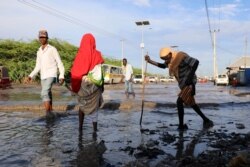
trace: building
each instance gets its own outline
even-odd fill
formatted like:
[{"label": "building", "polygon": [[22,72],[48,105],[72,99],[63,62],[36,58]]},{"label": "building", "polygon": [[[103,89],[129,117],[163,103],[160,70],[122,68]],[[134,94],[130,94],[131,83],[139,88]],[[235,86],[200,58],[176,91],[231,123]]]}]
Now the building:
[{"label": "building", "polygon": [[236,82],[238,86],[239,85],[250,85],[250,75],[249,77],[250,69],[250,56],[242,56],[229,66],[226,69],[228,70],[229,80],[232,84],[232,82]]},{"label": "building", "polygon": [[250,56],[242,56],[229,66],[227,67],[228,71],[229,69],[231,74],[233,73],[237,73],[240,69],[245,68],[250,68]]}]

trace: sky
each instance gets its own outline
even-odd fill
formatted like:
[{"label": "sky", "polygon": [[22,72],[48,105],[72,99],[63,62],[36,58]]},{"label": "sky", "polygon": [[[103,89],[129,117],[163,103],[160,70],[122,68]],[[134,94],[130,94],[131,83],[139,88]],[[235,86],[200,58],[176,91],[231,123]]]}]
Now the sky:
[{"label": "sky", "polygon": [[[39,29],[47,29],[50,38],[56,38],[67,41],[79,48],[80,40],[85,33],[91,33],[95,36],[97,49],[105,56],[117,59],[127,58],[128,62],[134,67],[141,68],[143,62],[143,55],[148,54],[154,61],[163,62],[159,57],[159,50],[163,47],[178,46],[173,48],[178,51],[183,51],[200,61],[200,64],[197,71],[197,76],[213,76],[214,70],[214,52],[216,55],[218,73],[224,73],[227,67],[241,57],[249,54],[248,47],[249,43],[250,17],[250,0],[145,0],[72,0],[68,1],[52,0],[0,0],[0,18],[1,22],[0,39],[12,39],[16,40],[29,41],[37,38]],[[168,74],[168,69],[160,69],[152,65],[147,65],[147,72],[161,74]],[[149,21],[151,25],[138,26],[134,23],[138,21]],[[143,42],[145,47],[143,49],[139,46]],[[213,39],[215,42],[215,53],[213,45]]]}]

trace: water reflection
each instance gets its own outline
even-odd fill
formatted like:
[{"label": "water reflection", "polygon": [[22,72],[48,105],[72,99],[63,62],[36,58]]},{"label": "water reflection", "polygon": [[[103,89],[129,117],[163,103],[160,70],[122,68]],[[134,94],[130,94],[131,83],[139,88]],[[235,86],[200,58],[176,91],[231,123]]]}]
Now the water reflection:
[{"label": "water reflection", "polygon": [[[99,131],[93,135],[92,130],[92,124],[84,124],[83,133],[78,133],[78,115],[73,109],[75,105],[75,101],[71,100],[74,104],[72,104],[64,98],[57,103],[63,104],[68,104],[68,112],[63,115],[58,114],[57,120],[52,121],[40,118],[40,114],[31,110],[28,112],[0,112],[0,167],[19,166],[66,166],[94,166],[102,166],[104,160],[116,166],[121,166],[126,163],[135,159],[132,155],[138,152],[122,151],[126,148],[132,148],[136,151],[139,151],[136,146],[149,143],[148,141],[160,141],[158,147],[167,154],[169,153],[179,159],[188,156],[196,156],[198,151],[204,151],[211,148],[208,143],[215,142],[212,135],[210,142],[209,133],[199,130],[202,124],[200,120],[194,121],[198,117],[188,108],[185,116],[186,120],[194,120],[189,122],[191,128],[184,132],[177,132],[175,124],[178,120],[175,108],[176,94],[175,87],[158,85],[156,90],[151,84],[146,91],[146,100],[151,100],[154,102],[162,102],[161,106],[157,106],[155,110],[160,112],[152,112],[153,108],[147,108],[144,113],[143,118],[143,127],[150,130],[144,133],[140,133],[139,120],[141,111],[139,105],[138,110],[133,109],[119,110],[121,103],[127,104],[131,103],[140,105],[140,95],[136,96],[136,101],[123,101],[123,96],[115,91],[112,91],[112,99],[107,99],[107,105],[100,111],[99,120]],[[203,110],[215,123],[213,131],[229,133],[248,133],[250,125],[249,120],[250,114],[249,110],[250,104],[249,99],[249,95],[244,95],[250,91],[239,87],[231,93],[236,93],[238,96],[231,94],[230,90],[207,85],[208,86],[201,85],[196,88],[200,90],[197,96]],[[29,96],[29,100],[25,97],[20,101],[12,101],[14,97],[13,92],[9,92],[9,97],[4,95],[4,98],[10,98],[7,102],[0,99],[0,103],[9,105],[24,104],[33,104],[33,96]],[[166,130],[178,137],[176,145],[167,144],[158,137]],[[105,152],[103,161],[99,150],[100,140],[105,140],[109,150]],[[236,127],[238,123],[244,124],[246,128],[241,130]],[[168,89],[167,93],[163,93],[162,89]],[[17,97],[27,95],[22,92]],[[141,90],[135,89],[139,94]],[[154,96],[149,95],[154,91]],[[156,158],[160,159],[161,155]],[[115,101],[111,100],[117,98]]]},{"label": "water reflection", "polygon": [[[186,132],[184,131],[179,131],[179,139],[176,144],[177,145],[176,150],[176,154],[175,156],[177,160],[181,159],[185,157],[192,157],[196,156],[194,155],[197,145],[198,145],[201,138],[207,131],[209,129],[201,129],[196,135],[192,137],[192,140],[188,139],[187,137],[185,138],[183,134]],[[189,141],[190,142],[186,143],[186,147],[184,151],[185,143],[185,141]]]},{"label": "water reflection", "polygon": [[179,159],[183,157],[184,142],[184,140],[183,135],[184,131],[179,131],[179,138],[176,144],[177,145],[176,156],[175,154],[176,159]]},{"label": "water reflection", "polygon": [[56,143],[60,141],[53,141],[54,133],[56,126],[56,119],[46,119],[45,117],[44,122],[45,120],[45,125],[41,133],[41,141],[40,146],[41,144],[41,150],[39,151],[39,155],[32,160],[32,165],[39,166],[60,166],[61,164],[60,162],[54,153],[56,150]]},{"label": "water reflection", "polygon": [[45,123],[45,127],[42,137],[42,142],[46,150],[47,150],[49,146],[51,143],[51,139],[53,136],[53,129],[55,125],[55,119],[45,119],[46,125]]},{"label": "water reflection", "polygon": [[78,150],[77,154],[76,159],[71,162],[71,165],[79,167],[99,167],[102,161],[102,156],[103,152],[101,153],[99,149],[99,145],[97,142],[97,133],[95,132],[92,133],[92,140],[88,139],[89,138],[89,134],[86,134],[86,137],[82,131],[79,131],[78,140]]},{"label": "water reflection", "polygon": [[87,138],[86,136],[86,141],[83,140],[85,140],[83,131],[81,130],[79,130],[78,141],[78,148],[79,150],[83,149],[84,145],[89,143],[96,142],[97,142],[97,133],[95,130],[92,134],[92,139],[87,139],[88,137]]},{"label": "water reflection", "polygon": [[234,87],[231,89],[229,89],[229,94],[234,95],[240,92]]}]

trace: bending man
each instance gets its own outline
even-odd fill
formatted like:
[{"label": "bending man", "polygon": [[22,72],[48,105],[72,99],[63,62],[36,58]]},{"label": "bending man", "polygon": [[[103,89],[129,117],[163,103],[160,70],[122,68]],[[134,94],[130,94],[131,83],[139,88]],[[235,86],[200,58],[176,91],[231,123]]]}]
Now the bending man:
[{"label": "bending man", "polygon": [[150,58],[147,54],[144,59],[149,63],[154,65],[160,68],[169,68],[169,72],[170,76],[175,76],[176,80],[178,81],[178,85],[181,90],[181,91],[178,96],[177,103],[178,114],[179,122],[178,130],[184,130],[188,129],[188,127],[184,122],[184,104],[191,106],[194,110],[203,120],[203,127],[206,128],[213,126],[213,122],[206,117],[202,112],[199,107],[196,103],[194,98],[195,92],[195,86],[197,79],[195,72],[197,69],[199,62],[197,59],[190,57],[187,53],[181,52],[176,52],[172,50],[169,48],[162,48],[160,51],[160,58],[165,62],[163,63],[159,63],[152,60]]}]

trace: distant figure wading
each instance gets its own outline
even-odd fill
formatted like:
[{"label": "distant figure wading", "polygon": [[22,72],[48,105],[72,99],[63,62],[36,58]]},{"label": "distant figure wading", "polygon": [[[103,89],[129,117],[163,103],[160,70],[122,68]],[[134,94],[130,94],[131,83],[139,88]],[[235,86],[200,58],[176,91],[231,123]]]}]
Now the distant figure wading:
[{"label": "distant figure wading", "polygon": [[129,64],[128,65],[127,60],[125,57],[123,60],[123,64],[122,68],[123,70],[123,74],[125,78],[125,92],[126,98],[129,98],[129,94],[132,94],[134,99],[135,97],[135,95],[133,87],[133,70],[131,64]]}]

